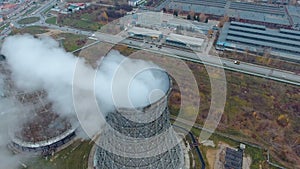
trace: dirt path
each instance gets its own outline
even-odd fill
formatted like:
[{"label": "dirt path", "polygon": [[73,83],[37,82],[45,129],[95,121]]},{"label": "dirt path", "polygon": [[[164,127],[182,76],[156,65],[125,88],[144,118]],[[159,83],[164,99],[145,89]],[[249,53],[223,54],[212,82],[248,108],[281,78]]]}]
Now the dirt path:
[{"label": "dirt path", "polygon": [[209,169],[214,169],[215,159],[216,161],[216,156],[218,151],[217,150],[209,149],[208,149],[206,153],[206,157],[208,161],[209,165],[208,164]]}]

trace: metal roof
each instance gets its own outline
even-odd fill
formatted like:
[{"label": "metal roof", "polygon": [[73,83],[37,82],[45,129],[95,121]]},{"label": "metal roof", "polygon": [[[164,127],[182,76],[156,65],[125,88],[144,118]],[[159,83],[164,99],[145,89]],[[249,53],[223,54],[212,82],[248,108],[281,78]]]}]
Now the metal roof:
[{"label": "metal roof", "polygon": [[238,150],[234,150],[230,148],[226,148],[225,161],[225,166],[224,164],[225,169],[242,169],[243,157],[243,152]]},{"label": "metal roof", "polygon": [[267,29],[266,28],[266,27],[261,25],[257,25],[245,23],[232,21],[232,22],[229,24],[238,26],[242,27],[255,28],[263,30]]},{"label": "metal roof", "polygon": [[[235,24],[227,23],[225,23],[222,30],[220,35],[218,41],[223,42],[229,41],[232,43],[240,43],[253,46],[269,47],[275,49],[283,50],[288,51],[295,53],[296,52],[300,52],[300,32],[298,31],[284,29],[280,29],[280,31],[271,29],[261,30],[250,28],[251,27],[248,23],[249,28],[241,27],[237,25],[242,25],[235,22],[231,22]],[[290,34],[283,33],[281,32],[285,32],[290,33]],[[291,35],[292,32],[296,35]]]},{"label": "metal roof", "polygon": [[283,7],[271,5],[264,5],[251,3],[243,2],[231,2],[230,7],[228,8],[232,9],[255,12],[271,14],[278,15],[285,15],[285,12]]},{"label": "metal roof", "polygon": [[279,38],[270,36],[262,35],[258,35],[253,33],[249,33],[241,32],[237,31],[229,30],[227,34],[231,36],[234,36],[244,38],[256,40],[260,40],[266,42],[276,43],[283,44],[291,46],[298,46],[300,49],[300,42],[298,41],[291,40],[287,39]]},{"label": "metal roof", "polygon": [[[289,30],[285,29],[275,30],[266,28],[265,30],[262,30],[249,27],[244,27],[238,26],[241,24],[234,24],[232,25],[228,22],[224,24],[224,25],[221,31],[217,44],[226,47],[234,46],[238,47],[242,49],[251,48],[251,51],[256,51],[261,50],[265,48],[270,48],[274,52],[280,53],[280,56],[285,57],[291,57],[287,55],[293,55],[294,60],[295,59],[299,58],[300,48],[300,31]],[[223,44],[232,44],[229,46]]]},{"label": "metal roof", "polygon": [[287,5],[286,8],[289,15],[292,20],[293,24],[300,24],[300,7],[289,5]]},{"label": "metal roof", "polygon": [[191,3],[197,5],[213,6],[216,7],[225,7],[226,3],[226,0],[173,0],[174,2],[185,3]]},{"label": "metal roof", "polygon": [[232,36],[230,36],[230,35],[226,37],[226,41],[227,40],[243,43],[258,46],[256,45],[261,46],[269,47],[275,49],[284,50],[292,52],[299,52],[300,54],[300,48],[296,47],[288,46],[289,45],[284,45],[268,42],[263,41],[259,40],[255,40],[243,38]]},{"label": "metal roof", "polygon": [[[225,14],[231,17],[238,17],[241,19],[251,20],[261,22],[277,24],[284,25],[290,25],[290,23],[286,12],[283,7],[272,6],[268,5],[260,5],[252,3],[248,3],[234,2],[222,0],[168,0],[164,1],[170,3],[164,3],[164,7],[171,9],[179,9],[183,11],[193,11],[197,13],[202,13],[214,15],[219,16],[224,16]],[[162,7],[160,4],[160,8]]]},{"label": "metal roof", "polygon": [[235,30],[241,32],[253,33],[257,35],[265,35],[273,37],[283,38],[288,39],[299,41],[300,41],[300,37],[288,34],[277,33],[279,32],[276,30],[270,30],[266,31],[264,30],[260,30],[248,28],[240,27],[231,25],[229,28],[229,30]]},{"label": "metal roof", "polygon": [[291,30],[285,29],[280,29],[280,33],[290,34],[296,36],[294,35],[299,36],[300,36],[300,31]]},{"label": "metal roof", "polygon": [[162,34],[162,32],[155,30],[143,28],[138,27],[134,27],[130,29],[129,28],[128,33],[137,34],[148,36],[161,36]]},{"label": "metal roof", "polygon": [[170,40],[179,42],[191,45],[199,46],[203,46],[202,45],[204,41],[204,39],[200,38],[191,37],[177,34],[171,33],[167,38],[167,40]]}]

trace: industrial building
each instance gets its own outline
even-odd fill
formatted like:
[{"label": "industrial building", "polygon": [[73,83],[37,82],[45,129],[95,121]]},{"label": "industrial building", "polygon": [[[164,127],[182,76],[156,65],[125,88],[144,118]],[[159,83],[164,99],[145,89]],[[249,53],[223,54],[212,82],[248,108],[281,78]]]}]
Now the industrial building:
[{"label": "industrial building", "polygon": [[159,41],[163,36],[162,32],[150,29],[138,27],[132,27],[134,28],[130,28],[128,31],[129,36],[132,37],[142,39],[155,40]]},{"label": "industrial building", "polygon": [[166,42],[164,43],[171,45],[181,47],[187,47],[192,49],[196,49],[200,50],[200,49],[203,45],[204,41],[205,40],[201,38],[197,38],[188,36],[186,36],[172,33],[166,37]]},{"label": "industrial building", "polygon": [[260,25],[250,24],[238,22],[231,22],[225,23],[222,29],[216,45],[216,48],[220,50],[238,50],[243,51],[247,50],[247,51],[255,53],[262,54],[267,51],[272,55],[278,56],[283,59],[296,61],[300,61],[300,56],[299,58],[300,50],[300,32],[298,31],[286,29],[278,29],[280,30],[269,29],[264,26]]},{"label": "industrial building", "polygon": [[75,12],[76,11],[85,9],[87,5],[84,3],[68,3],[67,5],[68,7],[67,8],[69,12]]},{"label": "industrial building", "polygon": [[290,17],[290,21],[293,29],[300,30],[300,7],[297,6],[293,6],[290,5],[286,6],[287,11]]},{"label": "industrial building", "polygon": [[295,25],[300,24],[300,20],[296,19],[300,14],[300,8],[289,5],[266,4],[262,3],[263,4],[244,2],[237,2],[222,0],[166,0],[155,9],[157,10],[161,10],[164,8],[170,10],[176,10],[187,13],[191,11],[198,13],[203,13],[207,15],[211,19],[219,19],[220,17],[227,16],[230,18],[230,21],[239,21],[248,23],[264,25],[271,28],[286,28],[290,29],[295,27]]},{"label": "industrial building", "polygon": [[179,141],[176,134],[171,125],[169,116],[170,114],[167,107],[168,96],[171,90],[171,87],[166,95],[157,101],[144,107],[135,108],[119,108],[115,111],[107,114],[106,120],[108,124],[100,135],[99,138],[98,147],[95,153],[94,160],[94,168],[97,169],[154,169],[183,169],[185,164],[182,146]]},{"label": "industrial building", "polygon": [[146,0],[128,0],[128,5],[133,6],[137,6],[142,4],[146,2]]},{"label": "industrial building", "polygon": [[190,20],[185,20],[178,18],[174,17],[172,14],[168,14],[160,12],[146,12],[142,13],[137,13],[133,15],[132,14],[133,25],[138,25],[141,27],[145,27],[155,29],[166,28],[175,29],[186,30],[192,32],[198,32],[202,34],[205,34],[210,30],[217,24],[209,22],[211,23],[194,22]]},{"label": "industrial building", "polygon": [[227,146],[226,150],[225,159],[224,168],[227,169],[242,169],[243,163],[243,151],[239,150],[235,150],[231,148],[228,148]]}]

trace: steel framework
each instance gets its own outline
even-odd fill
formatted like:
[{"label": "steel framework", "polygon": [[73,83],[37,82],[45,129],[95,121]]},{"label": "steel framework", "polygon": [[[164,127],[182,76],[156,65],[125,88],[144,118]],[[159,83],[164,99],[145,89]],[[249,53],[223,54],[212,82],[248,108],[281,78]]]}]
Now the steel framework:
[{"label": "steel framework", "polygon": [[97,149],[94,158],[94,167],[97,169],[179,169],[184,168],[184,158],[183,151],[176,134],[171,125],[169,118],[169,113],[167,105],[168,96],[171,89],[166,95],[156,102],[145,107],[134,109],[120,108],[114,112],[109,113],[106,117],[107,125],[100,135]]}]

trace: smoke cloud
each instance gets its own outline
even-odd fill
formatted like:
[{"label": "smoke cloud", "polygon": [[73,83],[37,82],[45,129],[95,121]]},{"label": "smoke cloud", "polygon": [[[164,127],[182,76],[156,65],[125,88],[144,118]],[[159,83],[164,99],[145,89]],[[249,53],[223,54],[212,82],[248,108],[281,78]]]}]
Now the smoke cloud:
[{"label": "smoke cloud", "polygon": [[[2,46],[1,53],[6,56],[7,62],[12,72],[11,77],[17,87],[22,90],[29,92],[40,90],[45,90],[47,93],[47,99],[53,103],[53,107],[59,115],[72,118],[76,116],[73,105],[72,90],[73,85],[72,82],[76,64],[84,68],[85,73],[92,75],[95,70],[89,65],[87,65],[84,59],[76,57],[70,53],[67,53],[64,49],[60,48],[58,42],[48,37],[35,38],[30,35],[17,35],[6,38]],[[157,100],[169,90],[169,81],[168,76],[164,71],[159,71],[159,67],[152,63],[139,60],[130,59],[122,55],[117,51],[112,51],[100,61],[100,65],[95,77],[95,89],[88,88],[84,83],[80,86],[75,86],[78,88],[95,92],[96,97],[100,108],[104,113],[108,113],[118,107],[141,107]],[[8,127],[4,126],[19,124],[18,117],[23,113],[22,109],[27,105],[18,105],[17,101],[11,98],[6,98],[2,97],[0,103],[1,108],[0,119],[0,167],[11,168],[15,167],[7,160],[1,160],[7,158],[12,157],[7,151],[3,149],[8,143],[9,138],[7,133]],[[0,75],[0,95],[3,88],[4,79]],[[89,104],[83,100],[82,102],[88,110]],[[88,80],[82,75],[82,81]],[[94,119],[97,117],[88,117],[86,119]]]}]

